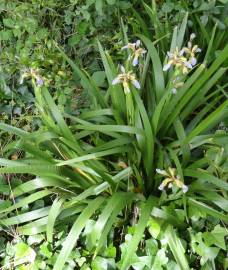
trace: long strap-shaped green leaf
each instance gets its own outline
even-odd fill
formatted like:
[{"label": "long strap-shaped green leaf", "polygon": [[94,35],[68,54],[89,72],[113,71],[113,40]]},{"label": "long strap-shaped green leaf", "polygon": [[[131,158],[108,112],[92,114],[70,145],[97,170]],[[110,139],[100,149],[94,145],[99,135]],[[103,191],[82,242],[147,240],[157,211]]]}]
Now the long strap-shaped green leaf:
[{"label": "long strap-shaped green leaf", "polygon": [[161,99],[164,93],[165,89],[165,85],[162,67],[161,61],[157,51],[150,39],[142,35],[138,35],[140,39],[144,42],[148,50],[148,52],[151,58],[153,66],[154,79],[156,92],[156,97],[158,103],[160,99]]},{"label": "long strap-shaped green leaf", "polygon": [[206,99],[205,96],[207,93],[215,84],[223,75],[226,71],[228,69],[224,68],[220,68],[207,82],[197,93],[188,104],[188,106],[186,106],[181,114],[181,118],[182,120],[189,116],[189,115],[205,102]]},{"label": "long strap-shaped green leaf", "polygon": [[214,111],[205,119],[201,122],[200,122],[198,126],[197,126],[191,131],[183,142],[183,144],[189,143],[193,138],[209,128],[210,128],[222,117],[226,114],[227,114],[228,108],[228,100],[227,100]]},{"label": "long strap-shaped green leaf", "polygon": [[44,97],[49,110],[51,111],[53,117],[57,123],[63,135],[67,138],[73,141],[75,141],[72,133],[65,121],[57,106],[52,98],[50,94],[46,88],[45,87],[42,91],[43,97]]},{"label": "long strap-shaped green leaf", "polygon": [[53,270],[62,270],[64,267],[65,263],[67,260],[76,243],[79,236],[84,227],[85,227],[86,223],[91,216],[100,206],[104,201],[104,198],[100,197],[98,197],[90,202],[89,204],[80,215],[75,222],[72,227],[66,239],[63,244],[63,246],[55,264]]},{"label": "long strap-shaped green leaf", "polygon": [[0,173],[24,173],[29,173],[35,175],[44,175],[59,174],[61,173],[60,168],[54,165],[27,165],[21,166],[21,165],[19,166],[9,166],[1,168],[0,169]]},{"label": "long strap-shaped green leaf", "polygon": [[[45,234],[46,230],[48,221],[48,216],[45,217],[31,222],[30,222],[25,225],[16,228],[19,234],[28,235],[35,235],[39,233],[44,232]],[[63,210],[58,216],[55,223],[56,223],[56,227],[57,226],[61,224],[66,224],[66,225],[70,224],[70,225],[75,221],[76,215],[80,214],[85,208],[85,206],[83,205],[79,205],[72,207],[73,208]]]},{"label": "long strap-shaped green leaf", "polygon": [[[103,64],[104,66],[107,79],[111,88],[111,93],[112,103],[114,108],[117,112],[118,115],[118,113],[123,116],[125,115],[125,111],[126,107],[124,94],[120,86],[118,85],[112,85],[112,83],[113,79],[117,76],[116,71],[114,65],[110,65],[109,61],[113,62],[109,59],[105,53],[103,48],[99,41],[98,42],[98,46]],[[118,120],[118,119],[119,118],[115,119]]]},{"label": "long strap-shaped green leaf", "polygon": [[120,268],[120,270],[127,270],[130,266],[129,264],[132,257],[137,248],[138,245],[142,238],[149,219],[150,217],[151,212],[155,204],[155,200],[151,195],[146,202],[141,214],[140,218],[131,241],[128,247],[128,251],[123,259],[123,262]]},{"label": "long strap-shaped green leaf", "polygon": [[43,207],[43,208],[31,211],[26,213],[8,218],[0,220],[0,224],[5,225],[3,226],[8,226],[17,225],[21,223],[29,222],[33,220],[47,216],[50,209],[50,207]]},{"label": "long strap-shaped green leaf", "polygon": [[5,213],[10,212],[18,208],[20,208],[26,206],[31,203],[49,195],[53,193],[52,191],[46,190],[42,190],[28,196],[23,199],[22,199],[13,205],[5,209],[0,210],[0,213]]},{"label": "long strap-shaped green leaf", "polygon": [[56,198],[53,203],[49,212],[48,217],[47,230],[46,228],[47,240],[48,242],[52,242],[53,238],[53,231],[55,222],[57,217],[61,211],[61,207],[64,201],[64,200]]},{"label": "long strap-shaped green leaf", "polygon": [[109,200],[107,204],[98,219],[94,227],[92,234],[92,239],[94,240],[94,244],[95,244],[97,240],[97,244],[96,249],[94,253],[94,258],[100,249],[104,244],[106,240],[108,234],[111,228],[115,222],[117,216],[123,208],[127,206],[132,200],[134,198],[134,194],[132,193],[115,193]]},{"label": "long strap-shaped green leaf", "polygon": [[[144,5],[145,10],[149,16],[152,24],[154,27],[156,40],[157,40],[161,39],[164,34],[164,31],[163,26],[160,22],[159,18],[158,17],[157,9],[155,0],[152,0],[152,7],[148,6],[147,4],[143,2],[143,7]],[[165,44],[163,40],[161,40],[161,44],[163,52],[165,49]]]},{"label": "long strap-shaped green leaf", "polygon": [[188,168],[184,170],[184,175],[188,177],[191,177],[199,179],[202,183],[208,182],[221,189],[221,190],[228,191],[228,183],[216,177],[204,170],[200,169],[190,169]]},{"label": "long strap-shaped green leaf", "polygon": [[168,227],[165,232],[165,235],[168,241],[168,244],[171,250],[176,261],[181,269],[182,270],[190,270],[186,257],[184,253],[184,249],[180,240],[177,236],[172,226],[168,226]]},{"label": "long strap-shaped green leaf", "polygon": [[37,177],[37,178],[26,182],[19,185],[13,189],[12,194],[15,197],[17,197],[25,193],[32,192],[34,192],[34,190],[49,187],[60,187],[64,186],[65,189],[68,186],[72,187],[73,185],[77,187],[79,186],[63,177],[63,180],[59,179],[44,177],[46,178],[41,177]]},{"label": "long strap-shaped green leaf", "polygon": [[[169,105],[170,109],[172,112],[167,119],[165,123],[164,133],[169,129],[175,119],[180,113],[183,108],[190,102],[192,98],[197,92],[209,79],[217,70],[228,57],[228,44],[219,55],[218,57],[213,63],[208,70],[206,70],[202,76],[195,82],[191,88],[185,90],[187,91],[184,95],[180,100],[176,107],[171,104]],[[199,71],[204,68],[206,68],[202,64],[198,69]],[[193,75],[198,72],[198,71],[193,74]],[[182,87],[185,88],[185,87],[186,86]],[[184,90],[183,88],[182,91]]]},{"label": "long strap-shaped green leaf", "polygon": [[[153,169],[153,164],[154,144],[154,137],[152,129],[146,110],[142,101],[138,93],[133,88],[133,94],[140,112],[144,127],[146,139],[146,145],[144,146],[145,152],[145,165],[149,179],[152,175]],[[149,188],[151,185],[151,183],[149,183]]]},{"label": "long strap-shaped green leaf", "polygon": [[196,200],[192,198],[188,198],[188,203],[190,206],[192,205],[196,207],[201,210],[205,213],[213,217],[224,221],[224,222],[228,222],[228,217],[226,213],[226,215],[218,211],[204,203]]},{"label": "long strap-shaped green leaf", "polygon": [[89,154],[84,156],[78,157],[64,161],[60,162],[57,164],[58,166],[69,165],[79,162],[81,162],[87,160],[95,159],[97,158],[106,156],[118,153],[124,153],[129,151],[129,148],[125,147],[126,148],[121,147],[118,147],[111,149],[95,153]]},{"label": "long strap-shaped green leaf", "polygon": [[7,132],[12,133],[20,137],[25,137],[29,135],[29,133],[23,130],[16,127],[11,126],[4,123],[0,123],[0,130],[3,130]]}]

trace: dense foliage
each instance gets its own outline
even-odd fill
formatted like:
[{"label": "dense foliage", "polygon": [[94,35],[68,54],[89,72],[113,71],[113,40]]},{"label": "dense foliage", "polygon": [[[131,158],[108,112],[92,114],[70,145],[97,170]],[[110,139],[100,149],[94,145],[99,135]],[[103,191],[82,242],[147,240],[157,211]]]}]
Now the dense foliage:
[{"label": "dense foliage", "polygon": [[228,126],[227,73],[228,54],[227,15],[228,1],[180,1],[176,0],[158,1],[79,0],[59,1],[20,1],[0,2],[1,29],[0,34],[1,46],[0,131],[0,166],[0,264],[4,270],[74,269],[91,270],[125,269],[146,270],[153,269],[182,270],[195,269],[210,270],[228,268],[227,252],[228,172]]}]

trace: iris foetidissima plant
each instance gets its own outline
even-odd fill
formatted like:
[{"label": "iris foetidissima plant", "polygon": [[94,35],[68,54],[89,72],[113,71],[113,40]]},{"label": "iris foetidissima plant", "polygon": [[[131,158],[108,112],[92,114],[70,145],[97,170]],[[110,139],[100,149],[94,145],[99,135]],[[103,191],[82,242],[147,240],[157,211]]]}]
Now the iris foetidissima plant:
[{"label": "iris foetidissima plant", "polygon": [[[192,74],[187,74],[183,95],[170,96],[168,87],[170,82],[168,76],[163,77],[162,64],[164,59],[160,59],[156,49],[151,41],[144,38],[154,69],[146,68],[144,87],[137,68],[130,63],[125,73],[132,70],[132,74],[137,74],[134,79],[139,78],[142,90],[137,91],[130,80],[129,85],[130,93],[125,96],[123,90],[118,85],[112,86],[113,79],[116,78],[116,70],[111,56],[99,47],[109,86],[107,93],[104,99],[104,91],[95,85],[91,76],[81,69],[63,53],[66,59],[84,83],[84,87],[92,96],[90,108],[84,108],[78,117],[63,113],[54,102],[46,87],[37,87],[36,98],[43,124],[39,130],[30,133],[1,124],[0,128],[15,133],[20,139],[20,147],[28,153],[27,158],[18,161],[18,166],[8,160],[1,160],[0,173],[28,173],[38,177],[33,180],[26,181],[13,192],[20,204],[13,205],[0,211],[5,214],[1,220],[3,224],[17,225],[18,231],[22,234],[47,231],[47,239],[52,243],[54,224],[65,225],[69,220],[69,233],[65,240],[53,270],[63,270],[66,262],[88,223],[92,220],[94,225],[87,239],[95,238],[91,244],[96,250],[97,255],[106,246],[107,240],[117,226],[127,225],[132,214],[131,206],[137,203],[140,208],[140,216],[127,252],[123,255],[120,270],[130,269],[131,260],[141,240],[150,236],[145,233],[150,217],[174,228],[168,243],[180,269],[189,270],[184,247],[179,249],[180,241],[177,246],[173,244],[177,238],[176,233],[183,224],[185,229],[188,225],[178,213],[186,207],[186,211],[193,206],[216,218],[227,221],[222,204],[216,205],[216,196],[214,201],[205,197],[205,187],[216,195],[223,196],[222,190],[227,189],[226,183],[217,177],[207,172],[208,164],[203,157],[205,141],[221,139],[214,136],[215,120],[219,121],[228,105],[227,101],[222,102],[223,94],[213,101],[213,108],[207,101],[214,89],[217,82],[225,72],[225,68],[221,67],[228,57],[228,47],[218,54],[215,64],[209,66],[207,71],[203,66],[199,66]],[[15,216],[13,221],[7,215],[16,209],[27,206],[29,200],[33,202],[45,197],[45,208],[41,205],[42,215],[33,217],[33,210],[28,210],[29,219],[25,220]],[[167,195],[157,189],[161,182],[154,168],[167,168],[168,166],[177,168],[181,178],[179,179],[175,171],[162,171],[165,179],[170,178],[160,188],[173,185],[186,191],[182,178],[191,188],[185,196],[182,191],[175,194],[175,187],[172,194]],[[133,100],[135,117],[130,124],[124,116],[128,96]],[[200,112],[200,120],[195,115],[195,111]],[[161,236],[167,233],[161,228]],[[168,196],[177,196],[171,201]],[[160,87],[156,83],[164,81]],[[56,195],[55,203],[51,198]],[[203,159],[199,162],[199,153]],[[221,79],[221,87],[225,86]],[[176,79],[175,83],[182,82]],[[156,90],[158,95],[153,95]],[[186,196],[186,201],[181,199]],[[46,206],[51,206],[50,211]]]},{"label": "iris foetidissima plant", "polygon": [[183,190],[183,191],[185,194],[188,190],[188,186],[186,186],[180,178],[181,177],[176,174],[176,169],[174,168],[169,167],[167,170],[156,169],[156,172],[161,175],[165,177],[166,177],[162,182],[158,188],[160,190],[164,190],[166,187],[171,188],[174,186],[175,186]]}]

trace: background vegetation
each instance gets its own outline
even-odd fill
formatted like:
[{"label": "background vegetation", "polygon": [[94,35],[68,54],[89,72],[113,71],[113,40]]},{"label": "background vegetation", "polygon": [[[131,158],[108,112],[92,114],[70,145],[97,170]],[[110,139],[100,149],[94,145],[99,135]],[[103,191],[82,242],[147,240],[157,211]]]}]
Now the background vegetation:
[{"label": "background vegetation", "polygon": [[[65,1],[42,0],[20,1],[4,1],[0,2],[0,37],[1,47],[0,98],[0,165],[0,252],[2,269],[28,270],[49,269],[82,269],[86,270],[121,269],[184,269],[227,269],[227,200],[228,158],[227,77],[228,49],[227,20],[228,4],[226,0],[214,1],[195,0],[191,1],[168,0],[164,1],[73,0]],[[185,47],[184,60],[174,61],[168,52],[174,53]],[[119,75],[124,72],[120,65],[125,66],[125,72],[133,71],[127,79],[129,91]],[[192,61],[193,56],[198,63],[188,66],[183,65],[184,61]],[[133,61],[136,56],[140,59],[137,66]],[[131,45],[141,39],[141,45]],[[189,44],[193,32],[196,37]],[[170,60],[171,67],[164,68]],[[178,59],[183,55],[177,54]]]}]

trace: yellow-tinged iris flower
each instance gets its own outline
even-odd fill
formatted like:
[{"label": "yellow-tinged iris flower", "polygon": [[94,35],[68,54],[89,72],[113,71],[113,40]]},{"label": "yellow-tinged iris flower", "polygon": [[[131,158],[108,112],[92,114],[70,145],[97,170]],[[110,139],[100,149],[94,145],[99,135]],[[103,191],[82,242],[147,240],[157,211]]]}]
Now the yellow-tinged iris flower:
[{"label": "yellow-tinged iris flower", "polygon": [[141,43],[141,42],[142,41],[138,40],[134,43],[129,43],[125,46],[121,48],[121,50],[128,49],[130,49],[132,51],[132,55],[130,55],[129,60],[132,56],[133,59],[132,64],[133,66],[137,66],[139,62],[139,57],[143,57],[143,56],[147,51],[144,49],[140,47]]},{"label": "yellow-tinged iris flower", "polygon": [[173,52],[167,52],[168,58],[168,63],[163,67],[163,71],[166,71],[171,68],[172,65],[177,67],[183,74],[187,74],[189,70],[190,70],[196,65],[197,61],[195,55],[196,53],[201,52],[201,49],[197,46],[199,45],[192,45],[192,42],[195,37],[195,35],[194,33],[190,35],[190,39],[188,43],[188,46],[183,48],[179,51],[177,46]]},{"label": "yellow-tinged iris flower", "polygon": [[195,37],[195,35],[193,32],[190,37],[190,41],[188,42],[188,46],[183,48],[184,52],[189,56],[189,61],[193,67],[194,66],[195,66],[197,62],[196,57],[195,59],[195,54],[202,51],[201,50],[198,46],[199,45],[194,45],[193,47],[192,42],[192,41]]},{"label": "yellow-tinged iris flower", "polygon": [[181,181],[179,176],[177,175],[176,174],[176,169],[174,168],[170,168],[170,166],[167,170],[167,171],[159,169],[156,169],[156,171],[157,173],[162,175],[166,177],[162,182],[160,186],[157,188],[160,190],[164,190],[165,187],[172,188],[173,185],[177,186],[179,189],[180,187],[185,194],[188,190],[188,186],[187,186]]},{"label": "yellow-tinged iris flower", "polygon": [[39,76],[39,71],[37,69],[31,68],[26,68],[22,73],[20,80],[19,84],[20,83],[21,85],[24,81],[24,79],[29,78],[35,79],[37,86],[41,86],[45,83],[44,82],[40,75]]},{"label": "yellow-tinged iris flower", "polygon": [[185,74],[188,73],[189,69],[192,69],[192,65],[191,64],[187,59],[187,58],[183,56],[184,52],[184,50],[183,49],[179,51],[177,46],[174,51],[175,52],[167,52],[168,58],[169,59],[167,64],[163,67],[163,71],[166,71],[171,68],[172,64],[173,65],[180,69],[184,75]]},{"label": "yellow-tinged iris flower", "polygon": [[130,92],[130,85],[128,84],[132,84],[135,88],[140,89],[140,85],[136,78],[136,76],[132,71],[128,71],[128,73],[123,66],[120,66],[121,72],[123,73],[118,74],[118,76],[112,81],[112,85],[120,84],[121,83],[123,85],[125,94],[131,93]]}]

